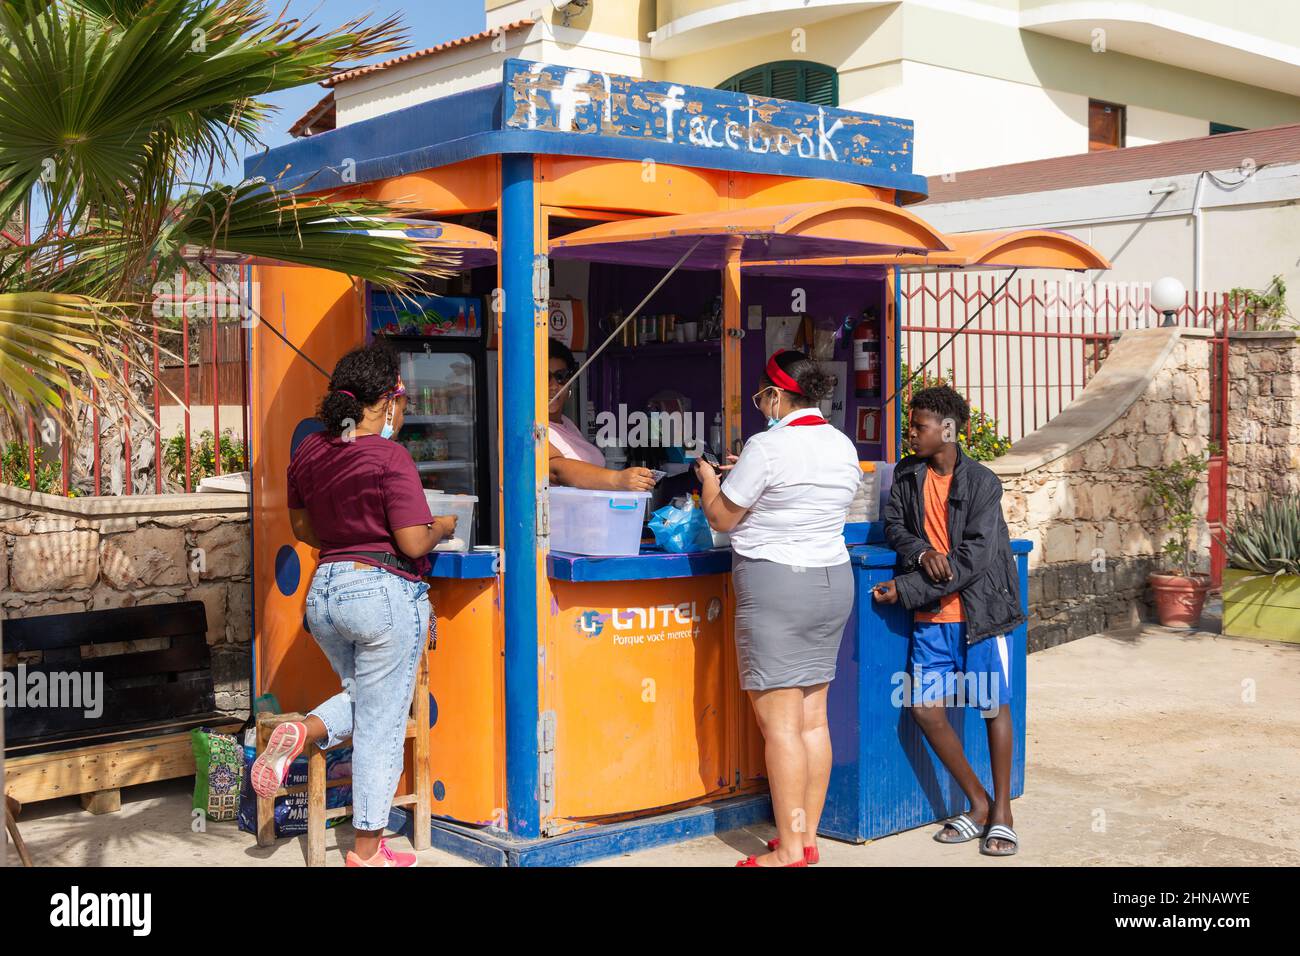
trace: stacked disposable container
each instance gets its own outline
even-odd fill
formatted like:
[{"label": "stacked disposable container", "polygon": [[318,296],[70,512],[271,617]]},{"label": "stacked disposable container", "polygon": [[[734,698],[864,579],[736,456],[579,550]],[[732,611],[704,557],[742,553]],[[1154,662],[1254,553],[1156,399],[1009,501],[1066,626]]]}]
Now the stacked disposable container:
[{"label": "stacked disposable container", "polygon": [[862,462],[863,471],[862,478],[846,518],[848,523],[876,522],[882,520],[884,511],[892,486],[894,463],[886,462]]}]

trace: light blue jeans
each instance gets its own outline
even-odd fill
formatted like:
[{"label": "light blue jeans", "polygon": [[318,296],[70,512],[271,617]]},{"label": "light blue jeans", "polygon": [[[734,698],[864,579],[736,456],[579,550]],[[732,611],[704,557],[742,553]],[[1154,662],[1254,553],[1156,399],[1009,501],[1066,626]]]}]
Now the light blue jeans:
[{"label": "light blue jeans", "polygon": [[343,683],[343,691],[312,710],[329,732],[323,748],[332,747],[351,737],[353,825],[357,830],[372,831],[387,827],[392,800],[403,766],[405,729],[419,655],[424,651],[432,609],[427,597],[428,583],[411,581],[379,568],[357,569],[351,561],[325,563],[316,570],[308,593],[306,610],[307,626]]}]

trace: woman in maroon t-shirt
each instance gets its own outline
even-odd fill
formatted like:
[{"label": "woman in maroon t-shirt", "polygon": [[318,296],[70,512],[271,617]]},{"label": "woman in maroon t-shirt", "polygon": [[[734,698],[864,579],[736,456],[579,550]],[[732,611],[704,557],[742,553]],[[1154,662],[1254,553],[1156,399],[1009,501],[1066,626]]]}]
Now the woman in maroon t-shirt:
[{"label": "woman in maroon t-shirt", "polygon": [[391,438],[400,429],[406,401],[396,352],[378,343],[349,352],[338,362],[318,412],[325,429],[304,438],[292,454],[287,476],[287,503],[294,535],[321,553],[306,599],[306,624],[343,683],[343,691],[318,706],[302,721],[279,724],[252,768],[252,785],[261,796],[270,796],[281,784],[294,758],[312,741],[326,748],[352,738],[352,796],[355,849],[347,854],[348,866],[413,866],[415,855],[391,851],[382,838],[402,766],[406,722],[417,663],[432,625],[432,610],[421,575],[429,570],[428,553],[455,530],[455,516],[432,517],[411,455]]}]

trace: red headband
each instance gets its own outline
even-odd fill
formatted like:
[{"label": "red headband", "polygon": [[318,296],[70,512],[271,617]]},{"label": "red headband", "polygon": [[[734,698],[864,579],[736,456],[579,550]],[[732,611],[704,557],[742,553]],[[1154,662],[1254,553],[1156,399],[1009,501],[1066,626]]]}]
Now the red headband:
[{"label": "red headband", "polygon": [[769,359],[765,370],[768,378],[779,388],[800,395],[804,394],[794,379],[781,369],[776,360],[779,355],[783,353],[786,349],[778,349]]}]

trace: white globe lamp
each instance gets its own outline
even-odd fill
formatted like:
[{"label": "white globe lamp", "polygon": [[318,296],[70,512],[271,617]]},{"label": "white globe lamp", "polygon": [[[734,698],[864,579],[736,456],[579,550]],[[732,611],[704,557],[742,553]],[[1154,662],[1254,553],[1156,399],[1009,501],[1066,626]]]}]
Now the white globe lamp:
[{"label": "white globe lamp", "polygon": [[1164,315],[1163,326],[1172,326],[1176,324],[1175,317],[1177,311],[1185,305],[1186,290],[1182,282],[1173,276],[1166,276],[1156,281],[1152,287],[1150,299],[1152,306]]}]

